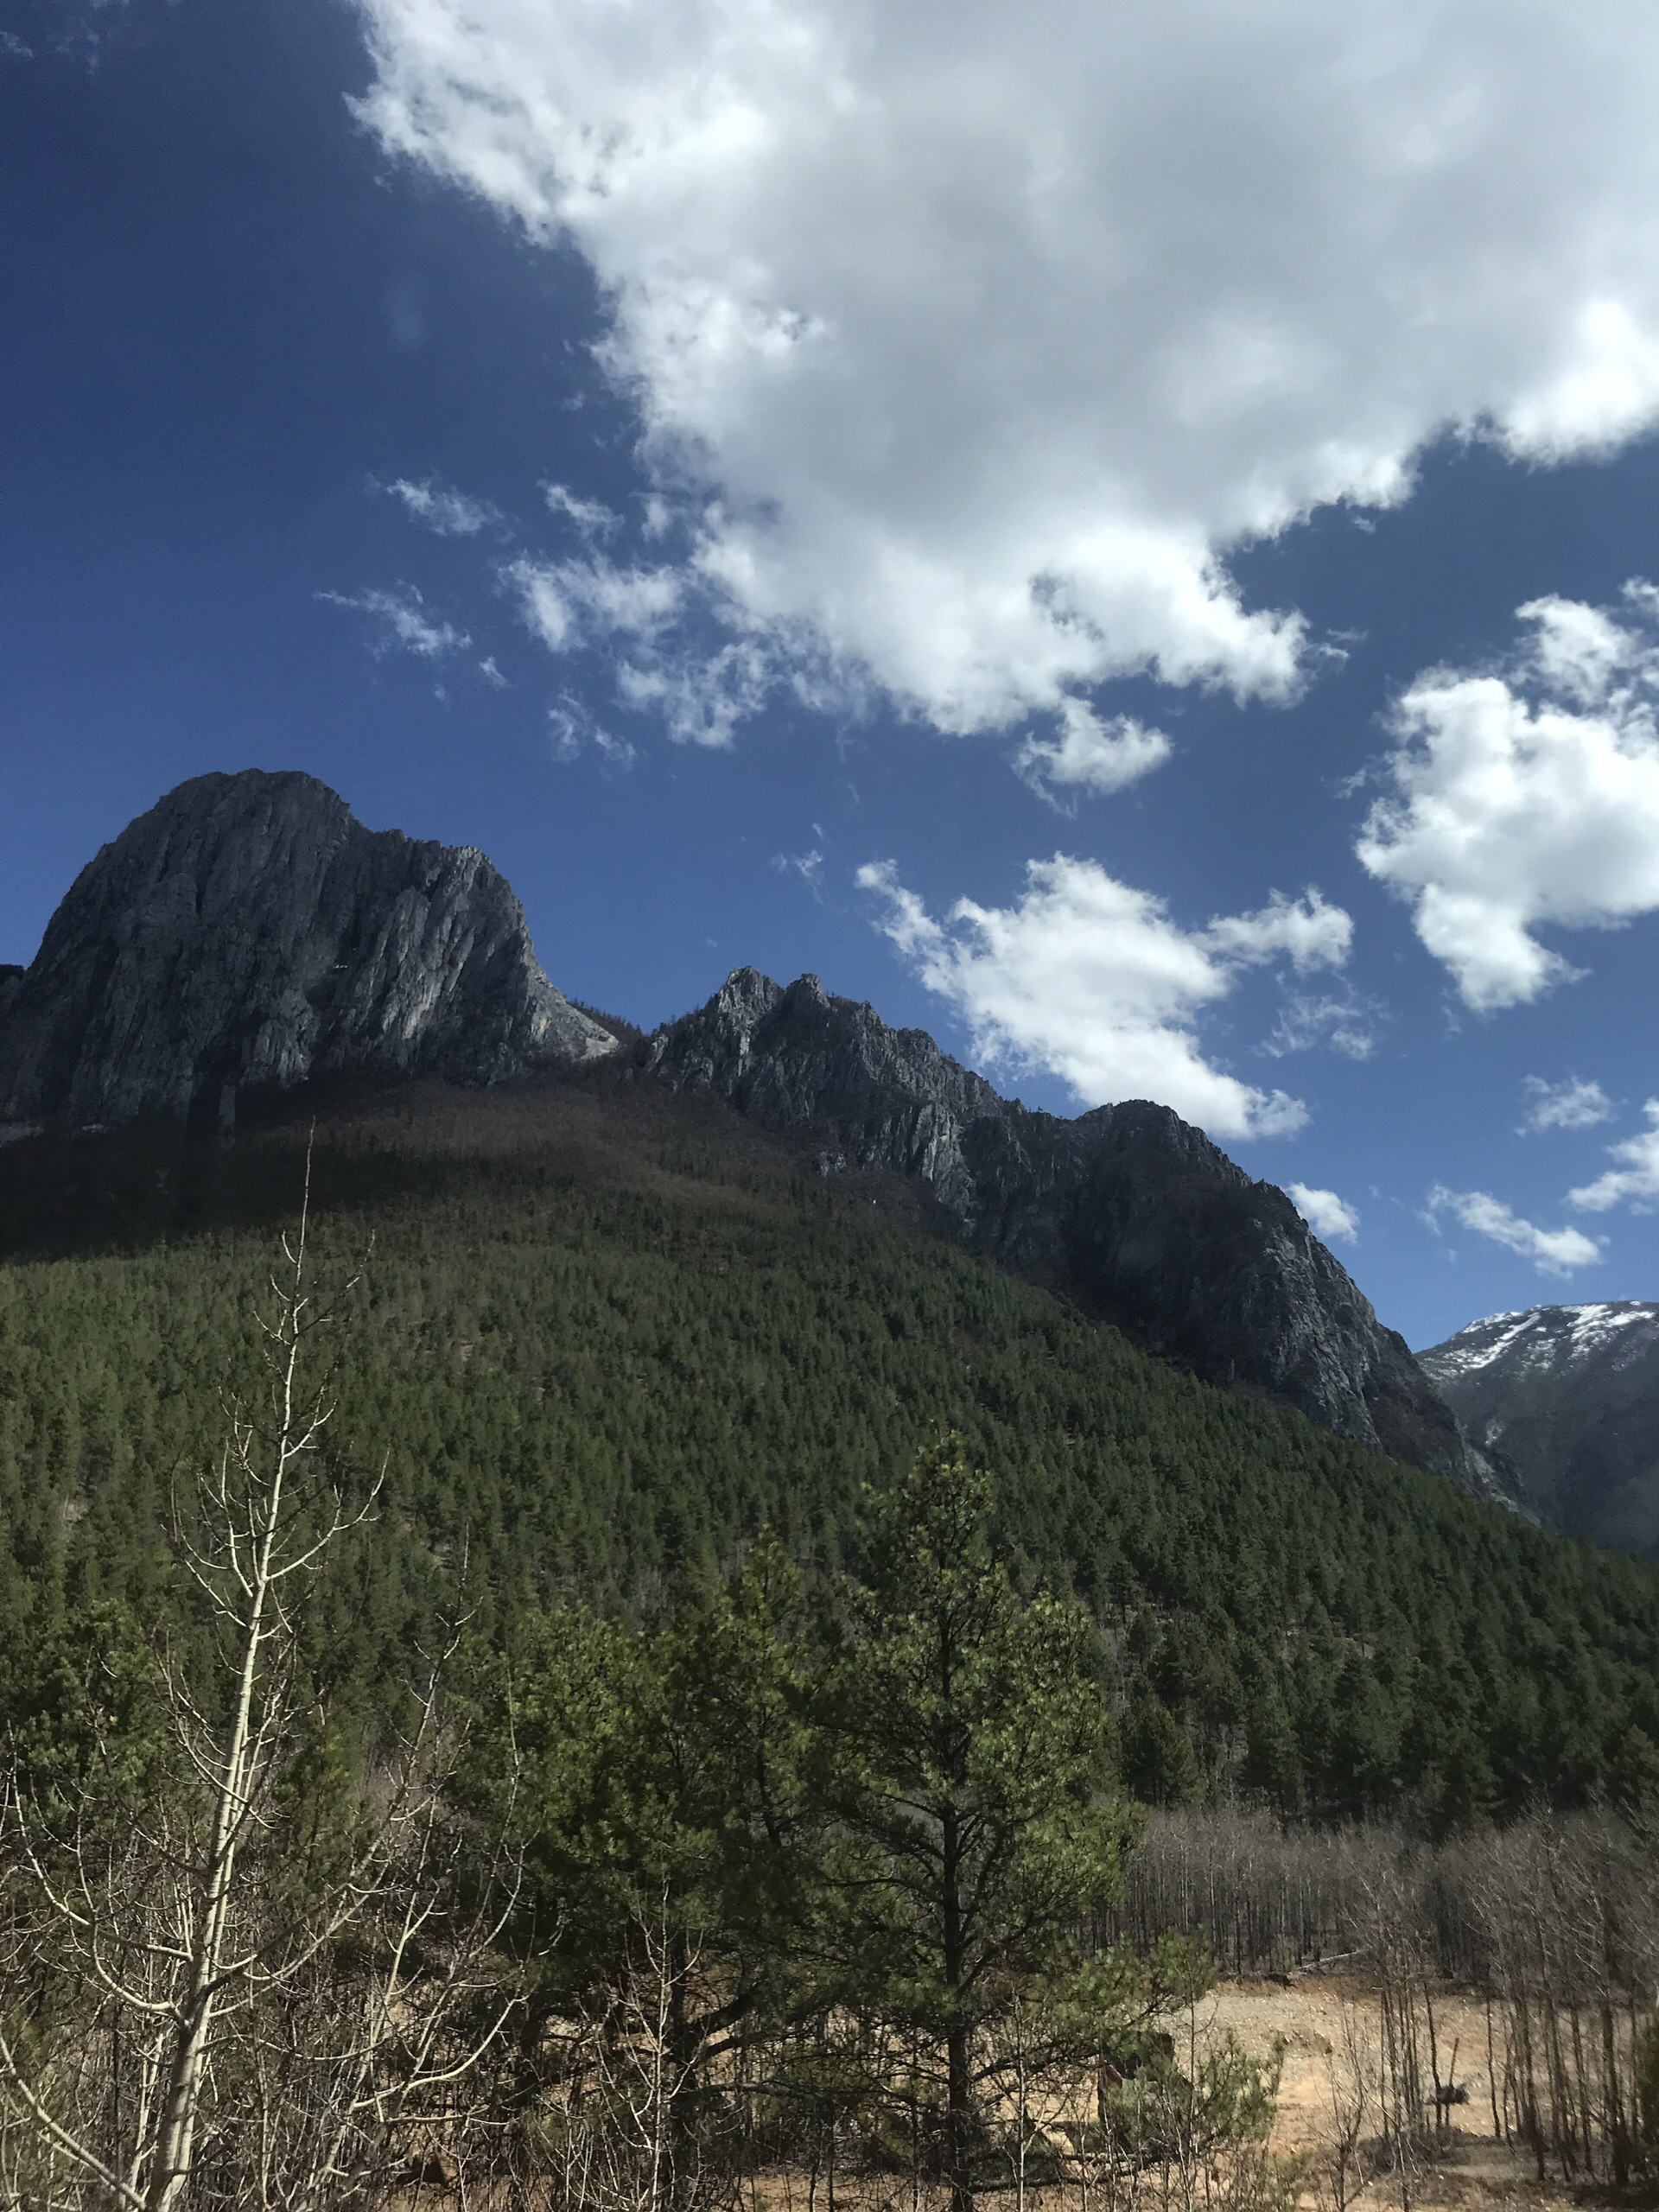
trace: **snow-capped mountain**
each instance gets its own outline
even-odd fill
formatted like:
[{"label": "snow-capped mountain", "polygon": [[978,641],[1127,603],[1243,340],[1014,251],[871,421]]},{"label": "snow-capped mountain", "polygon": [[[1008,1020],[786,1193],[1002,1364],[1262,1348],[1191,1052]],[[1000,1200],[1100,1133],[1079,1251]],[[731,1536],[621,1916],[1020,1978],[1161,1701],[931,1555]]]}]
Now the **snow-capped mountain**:
[{"label": "snow-capped mountain", "polygon": [[1548,1524],[1600,1543],[1649,1553],[1659,1552],[1659,1304],[1627,1300],[1595,1304],[1543,1306],[1487,1317],[1417,1357],[1478,1444],[1506,1454],[1525,1484],[1529,1500]]}]

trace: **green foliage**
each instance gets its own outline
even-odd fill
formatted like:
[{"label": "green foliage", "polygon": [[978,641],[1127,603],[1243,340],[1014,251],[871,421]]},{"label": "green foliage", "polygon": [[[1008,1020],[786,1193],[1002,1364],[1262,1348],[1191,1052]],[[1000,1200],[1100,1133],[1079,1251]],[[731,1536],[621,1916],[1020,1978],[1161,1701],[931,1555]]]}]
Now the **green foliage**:
[{"label": "green foliage", "polygon": [[1211,2212],[1288,2212],[1300,2199],[1301,2162],[1272,2154],[1267,2147],[1274,2117],[1284,2045],[1278,2044],[1266,2061],[1247,2054],[1230,2033],[1205,2050],[1182,2053],[1192,2072],[1184,2073],[1161,2051],[1131,2076],[1102,2094],[1102,2118],[1112,2140],[1136,2164],[1161,2165],[1168,2177],[1169,2195],[1185,2208],[1202,2203]]},{"label": "green foliage", "polygon": [[819,1705],[831,1767],[830,1799],[853,1859],[838,1938],[848,1970],[847,1997],[890,2021],[941,2039],[994,2018],[1010,1987],[1042,1989],[1077,1966],[1073,1932],[1082,1913],[1116,1892],[1120,1857],[1138,1825],[1109,1793],[1110,1719],[1100,1639],[1081,1607],[1042,1591],[1025,1599],[988,1545],[994,1495],[989,1476],[966,1461],[960,1436],[946,1435],[921,1451],[900,1480],[869,1493],[864,1577],[852,1597],[848,1633],[830,1660]]},{"label": "green foliage", "polygon": [[544,1618],[524,1636],[510,1669],[489,1659],[468,1757],[467,1796],[524,1846],[526,1872],[518,1941],[540,1958],[548,2005],[601,2006],[653,1948],[668,1951],[682,1980],[688,1958],[701,1962],[696,1982],[718,1993],[710,2013],[679,2023],[687,2047],[709,2055],[728,2038],[772,2026],[788,2012],[798,1930],[810,1916],[816,1840],[807,1778],[804,1667],[798,1645],[802,1580],[774,1542],[763,1537],[732,1582],[705,1607],[650,1630],[568,1607]]},{"label": "green foliage", "polygon": [[[999,1470],[996,1541],[1018,1572],[1071,1587],[1109,1635],[1126,1765],[1137,1788],[1168,1800],[1243,1791],[1282,1812],[1334,1818],[1415,1805],[1431,1825],[1649,1793],[1659,1746],[1659,1577],[1650,1565],[1560,1541],[1269,1406],[1201,1386],[926,1230],[912,1192],[876,1179],[820,1179],[810,1148],[764,1135],[723,1109],[605,1073],[477,1096],[420,1085],[323,1104],[315,1194],[320,1249],[343,1266],[375,1249],[341,1352],[335,1469],[386,1469],[379,1516],[334,1560],[307,1647],[337,1715],[374,1714],[413,1671],[437,1616],[466,1606],[479,1640],[510,1654],[535,1643],[541,1618],[572,1600],[646,1624],[716,1586],[764,1526],[801,1567],[834,1573],[854,1555],[861,1499],[942,1422],[961,1429],[968,1459]],[[160,1539],[175,1478],[213,1447],[222,1377],[245,1366],[273,1223],[294,1211],[302,1136],[281,1122],[221,1147],[146,1128],[0,1152],[0,1221],[14,1256],[0,1271],[0,1705],[11,1716],[54,1711],[51,1670],[117,1615],[188,1651],[199,1631]]]}]

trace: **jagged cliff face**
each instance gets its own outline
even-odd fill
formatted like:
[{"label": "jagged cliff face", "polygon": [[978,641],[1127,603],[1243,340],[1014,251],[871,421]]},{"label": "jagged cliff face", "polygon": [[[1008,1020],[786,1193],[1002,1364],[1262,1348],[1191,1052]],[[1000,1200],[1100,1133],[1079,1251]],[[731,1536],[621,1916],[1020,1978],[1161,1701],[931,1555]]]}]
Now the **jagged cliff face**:
[{"label": "jagged cliff face", "polygon": [[1418,1357],[1478,1443],[1506,1454],[1521,1476],[1527,1497],[1549,1526],[1600,1544],[1659,1555],[1659,1304],[1630,1300],[1544,1307],[1487,1317]]},{"label": "jagged cliff face", "polygon": [[366,830],[333,791],[305,774],[251,772],[202,777],[181,785],[130,826],[84,869],[54,915],[29,970],[0,970],[0,1126],[113,1124],[149,1109],[180,1114],[238,1084],[286,1084],[336,1071],[435,1071],[464,1082],[492,1082],[550,1061],[575,1062],[614,1051],[614,1039],[563,1000],[537,963],[518,899],[483,854]]},{"label": "jagged cliff face", "polygon": [[745,968],[705,1007],[658,1033],[646,1046],[646,1065],[673,1087],[711,1089],[768,1126],[822,1130],[826,1173],[842,1160],[918,1177],[980,1250],[1083,1300],[1141,1344],[1214,1382],[1262,1391],[1333,1430],[1509,1503],[1513,1487],[1501,1462],[1472,1446],[1398,1334],[1382,1327],[1368,1301],[1276,1186],[1254,1181],[1203,1135],[1166,1108],[1140,1101],[1104,1107],[1071,1121],[1026,1109],[942,1053],[925,1032],[889,1029],[868,1007],[827,996],[815,976],[785,988]]}]

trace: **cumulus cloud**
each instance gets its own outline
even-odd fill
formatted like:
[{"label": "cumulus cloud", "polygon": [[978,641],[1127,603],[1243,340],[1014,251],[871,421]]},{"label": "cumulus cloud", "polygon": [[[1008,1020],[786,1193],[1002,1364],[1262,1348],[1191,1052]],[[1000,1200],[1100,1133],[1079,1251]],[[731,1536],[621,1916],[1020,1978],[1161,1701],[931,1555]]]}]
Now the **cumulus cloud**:
[{"label": "cumulus cloud", "polygon": [[1636,1135],[1608,1147],[1609,1154],[1620,1164],[1588,1185],[1572,1190],[1568,1203],[1582,1210],[1601,1212],[1626,1203],[1639,1211],[1649,1211],[1659,1198],[1659,1099],[1649,1099],[1643,1109],[1649,1128]]},{"label": "cumulus cloud", "polygon": [[1060,704],[1060,736],[1052,743],[1028,736],[1014,757],[1015,770],[1058,810],[1071,811],[1077,794],[1109,795],[1124,788],[1161,765],[1171,756],[1171,741],[1164,733],[1124,715],[1103,721],[1083,700],[1070,697]]},{"label": "cumulus cloud", "polygon": [[542,240],[573,243],[595,272],[611,321],[602,359],[640,409],[658,485],[701,502],[690,563],[720,595],[734,626],[865,667],[897,698],[949,730],[1007,728],[1128,670],[1272,698],[1296,689],[1309,647],[1299,614],[1246,605],[1225,564],[1230,549],[1331,502],[1382,506],[1406,496],[1422,443],[1449,427],[1540,461],[1609,450],[1659,418],[1659,18],[1602,0],[1492,8],[1486,0],[1168,0],[1155,8],[1077,7],[1072,0],[694,0],[670,10],[601,0],[359,0],[375,74],[359,111],[385,147],[428,166]]},{"label": "cumulus cloud", "polygon": [[468,634],[447,621],[433,620],[426,612],[422,594],[413,585],[401,584],[391,589],[370,589],[352,596],[326,590],[316,595],[327,603],[371,615],[378,627],[374,650],[378,653],[404,649],[425,658],[435,658],[469,645]]},{"label": "cumulus cloud", "polygon": [[1545,1230],[1517,1215],[1496,1198],[1481,1192],[1457,1192],[1438,1184],[1430,1192],[1427,1204],[1428,1217],[1437,1226],[1439,1216],[1445,1211],[1466,1228],[1531,1261],[1540,1273],[1562,1276],[1601,1257],[1598,1243],[1574,1228]]},{"label": "cumulus cloud", "polygon": [[859,869],[856,882],[880,901],[880,925],[927,987],[939,994],[969,1026],[976,1052],[991,1060],[1042,1069],[1060,1077],[1087,1105],[1140,1096],[1160,1102],[1220,1137],[1268,1136],[1294,1133],[1307,1118],[1303,1103],[1279,1090],[1265,1092],[1212,1065],[1203,1055],[1193,1025],[1202,1008],[1228,994],[1243,969],[1286,957],[1299,970],[1341,963],[1349,951],[1350,918],[1313,891],[1294,902],[1277,894],[1257,913],[1220,918],[1201,931],[1183,931],[1157,898],[1116,880],[1096,863],[1060,855],[1028,863],[1027,889],[1017,905],[999,910],[960,899],[941,923],[900,880],[893,862],[872,862]]},{"label": "cumulus cloud", "polygon": [[1522,1089],[1525,1103],[1519,1134],[1541,1134],[1553,1129],[1576,1129],[1599,1125],[1611,1118],[1615,1108],[1599,1082],[1568,1077],[1553,1084],[1535,1075],[1523,1077]]},{"label": "cumulus cloud", "polygon": [[1497,673],[1430,670],[1414,681],[1394,714],[1399,744],[1387,763],[1394,790],[1374,805],[1356,849],[1364,867],[1410,902],[1419,938],[1449,969],[1465,1003],[1483,1013],[1530,1001],[1583,973],[1535,934],[1538,926],[1611,928],[1659,906],[1659,738],[1654,724],[1659,680],[1656,592],[1639,580],[1627,585],[1621,614],[1550,597],[1519,608],[1532,633],[1511,664]]},{"label": "cumulus cloud", "polygon": [[502,521],[499,510],[487,502],[429,480],[419,482],[398,479],[382,487],[402,502],[409,512],[438,534],[450,536],[474,536]]},{"label": "cumulus cloud", "polygon": [[1296,1181],[1285,1185],[1287,1195],[1318,1236],[1327,1241],[1335,1238],[1352,1243],[1357,1240],[1359,1217],[1357,1211],[1332,1191],[1312,1187]]}]

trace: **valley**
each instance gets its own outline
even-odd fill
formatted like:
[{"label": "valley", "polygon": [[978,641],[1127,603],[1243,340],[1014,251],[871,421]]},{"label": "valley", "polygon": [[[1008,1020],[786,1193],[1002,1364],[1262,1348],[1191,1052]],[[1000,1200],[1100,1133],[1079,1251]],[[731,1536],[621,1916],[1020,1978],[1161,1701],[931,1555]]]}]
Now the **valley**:
[{"label": "valley", "polygon": [[[1659,1567],[1543,1528],[1504,1427],[1456,1419],[1457,1362],[1420,1368],[1290,1204],[1161,1106],[1131,1101],[1068,1121],[1029,1112],[868,1007],[740,969],[710,1003],[650,1036],[563,999],[540,970],[509,890],[480,855],[371,839],[309,779],[246,777],[185,785],[84,870],[35,969],[6,980],[0,1023],[0,1707],[9,1731],[0,2051],[0,2178],[32,2205],[68,2139],[162,2171],[162,2071],[204,2130],[198,2201],[242,2203],[256,2120],[283,2190],[309,2203],[329,2128],[343,2202],[404,2202],[409,2179],[535,2212],[689,2212],[782,2190],[971,2203],[1006,2187],[1032,2113],[1095,2088],[1027,2175],[1034,2193],[1253,2212],[1350,2193],[1421,2206],[1517,2188],[1516,2160],[1436,2121],[1440,2037],[1503,2013],[1509,2132],[1565,2184],[1659,2164],[1650,1836],[1659,1812]],[[1333,2051],[1376,2108],[1332,2170]]]}]

